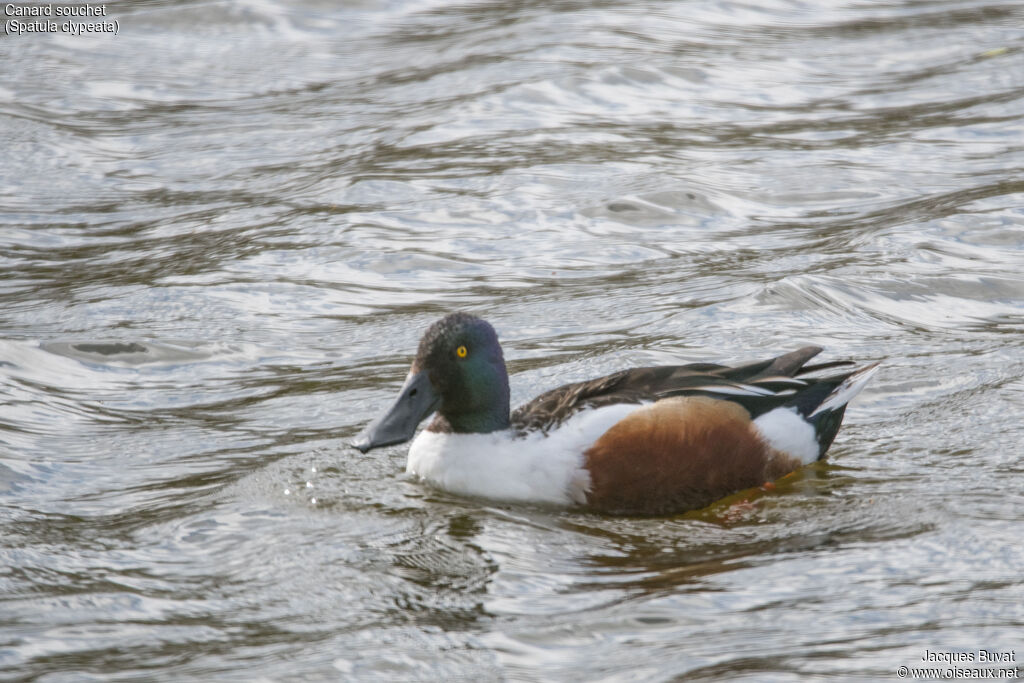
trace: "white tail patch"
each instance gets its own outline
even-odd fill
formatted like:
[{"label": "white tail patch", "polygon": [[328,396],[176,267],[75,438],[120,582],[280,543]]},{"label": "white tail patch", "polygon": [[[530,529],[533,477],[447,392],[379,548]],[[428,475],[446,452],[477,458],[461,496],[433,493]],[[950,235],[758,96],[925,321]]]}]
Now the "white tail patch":
[{"label": "white tail patch", "polygon": [[845,405],[859,393],[877,370],[880,362],[876,362],[854,372],[830,393],[822,403],[811,413],[810,419],[822,412],[829,410],[833,410]]},{"label": "white tail patch", "polygon": [[775,450],[796,458],[806,465],[818,459],[820,449],[813,425],[808,422],[793,407],[778,407],[756,418],[753,423],[766,443]]}]

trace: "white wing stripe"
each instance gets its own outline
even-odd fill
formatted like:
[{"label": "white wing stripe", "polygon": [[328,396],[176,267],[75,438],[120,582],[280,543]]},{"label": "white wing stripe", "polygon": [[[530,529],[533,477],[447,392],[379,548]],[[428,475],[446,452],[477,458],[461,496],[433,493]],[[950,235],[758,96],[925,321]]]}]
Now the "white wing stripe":
[{"label": "white wing stripe", "polygon": [[764,388],[751,385],[741,384],[732,384],[730,385],[718,385],[687,388],[687,391],[702,391],[710,393],[715,393],[727,395],[752,396],[768,396],[775,395],[775,392]]},{"label": "white wing stripe", "polygon": [[834,389],[809,417],[812,418],[822,412],[838,408],[846,404],[859,393],[877,370],[879,362],[865,367],[853,373]]}]

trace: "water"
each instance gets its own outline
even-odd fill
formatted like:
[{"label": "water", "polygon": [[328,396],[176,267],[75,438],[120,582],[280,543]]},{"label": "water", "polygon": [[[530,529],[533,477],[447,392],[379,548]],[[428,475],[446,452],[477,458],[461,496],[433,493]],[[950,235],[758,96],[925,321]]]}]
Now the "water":
[{"label": "water", "polygon": [[[0,49],[0,517],[0,677],[4,680],[793,680],[807,678],[886,680],[931,653],[1024,652],[1024,464],[1024,9],[1017,3],[938,1],[545,3],[327,2],[149,2],[106,2],[119,34],[5,36]],[[748,491],[703,511],[664,519],[621,519],[468,500],[430,490],[404,477],[404,446],[361,455],[345,445],[399,387],[422,329],[456,308],[487,316],[503,338],[517,404],[554,385],[640,364],[758,359],[811,342],[828,347],[825,359],[883,360],[878,376],[850,410],[830,457],[764,491]]]}]

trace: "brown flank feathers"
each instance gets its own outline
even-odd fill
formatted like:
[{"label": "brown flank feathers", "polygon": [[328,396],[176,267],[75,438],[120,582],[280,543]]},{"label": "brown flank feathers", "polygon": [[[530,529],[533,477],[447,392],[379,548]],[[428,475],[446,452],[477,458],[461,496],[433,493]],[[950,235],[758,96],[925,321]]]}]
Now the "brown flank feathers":
[{"label": "brown flank feathers", "polygon": [[770,449],[758,435],[747,410],[735,403],[700,396],[667,398],[636,411],[613,426],[585,452],[585,461],[592,480],[586,503],[596,511],[613,514],[657,515],[682,510],[701,508],[729,494],[776,479],[801,467],[801,461]]}]

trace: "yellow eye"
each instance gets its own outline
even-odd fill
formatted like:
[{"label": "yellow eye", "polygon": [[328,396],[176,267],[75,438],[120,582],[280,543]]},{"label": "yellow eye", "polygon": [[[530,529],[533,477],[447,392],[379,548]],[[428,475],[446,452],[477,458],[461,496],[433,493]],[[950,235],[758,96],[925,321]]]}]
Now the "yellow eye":
[{"label": "yellow eye", "polygon": [[464,345],[460,345],[456,350],[456,355],[460,358],[465,358],[468,354],[468,348]]}]

